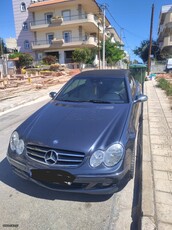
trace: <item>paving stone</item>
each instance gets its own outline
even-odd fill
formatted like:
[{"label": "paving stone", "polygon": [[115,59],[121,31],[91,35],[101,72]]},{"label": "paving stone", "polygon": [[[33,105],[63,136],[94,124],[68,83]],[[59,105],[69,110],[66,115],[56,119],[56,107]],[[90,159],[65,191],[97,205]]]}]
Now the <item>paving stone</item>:
[{"label": "paving stone", "polygon": [[171,151],[172,149],[172,145],[167,144],[169,145],[157,144],[152,144],[151,146],[152,150],[167,150]]},{"label": "paving stone", "polygon": [[172,230],[172,225],[170,224],[159,222],[158,225],[158,229],[161,230]]},{"label": "paving stone", "polygon": [[149,121],[152,122],[161,122],[166,123],[166,121],[164,117],[164,116],[159,117],[155,116],[156,117],[152,116],[154,117],[149,116]]},{"label": "paving stone", "polygon": [[168,180],[168,173],[169,172],[165,171],[154,170],[154,177],[155,179],[159,179]]},{"label": "paving stone", "polygon": [[150,130],[150,135],[154,135],[163,136],[161,135],[165,136],[163,135],[171,137],[171,133],[170,130],[164,127],[157,128],[155,127],[151,127]]},{"label": "paving stone", "polygon": [[171,117],[168,117],[166,118],[168,122],[172,123],[172,114],[171,112]]},{"label": "paving stone", "polygon": [[159,221],[162,222],[166,222],[170,224],[172,224],[172,205],[168,205],[160,203],[158,203],[156,204],[157,210],[157,216]]},{"label": "paving stone", "polygon": [[169,136],[163,136],[165,135],[161,136],[163,135],[159,136],[161,135],[152,135],[150,136],[151,142],[151,144],[167,144],[171,143],[171,137]]},{"label": "paving stone", "polygon": [[172,193],[172,181],[161,179],[155,179],[157,178],[154,179],[155,187],[156,192],[159,191],[163,192]]},{"label": "paving stone", "polygon": [[152,217],[148,217],[146,216],[145,218],[145,215],[142,219],[142,230],[157,230],[156,226],[154,222],[154,219]]},{"label": "paving stone", "polygon": [[168,124],[170,128],[171,130],[172,128],[172,122],[168,122]]},{"label": "paving stone", "polygon": [[172,110],[167,112],[167,110],[165,114],[164,114],[166,118],[171,118],[172,116]]},{"label": "paving stone", "polygon": [[171,182],[172,180],[172,172],[168,172],[168,178]]},{"label": "paving stone", "polygon": [[170,171],[172,172],[172,157],[161,156],[153,155],[153,166],[154,170]]},{"label": "paving stone", "polygon": [[157,191],[155,195],[156,197],[156,203],[164,204],[165,205],[172,206],[172,193],[161,192]]},{"label": "paving stone", "polygon": [[160,122],[158,123],[154,121],[151,121],[149,122],[150,128],[162,128],[160,127],[168,128],[168,126],[166,122]]},{"label": "paving stone", "polygon": [[162,111],[150,110],[149,111],[149,117],[162,117],[163,116],[163,112]]},{"label": "paving stone", "polygon": [[172,150],[166,149],[152,149],[152,153],[153,155],[164,156],[171,156],[172,158]]}]

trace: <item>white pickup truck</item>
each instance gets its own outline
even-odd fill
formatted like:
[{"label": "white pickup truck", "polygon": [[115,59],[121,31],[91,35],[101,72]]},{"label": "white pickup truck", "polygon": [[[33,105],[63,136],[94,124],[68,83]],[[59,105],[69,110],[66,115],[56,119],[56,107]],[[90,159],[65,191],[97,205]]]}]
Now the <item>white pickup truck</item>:
[{"label": "white pickup truck", "polygon": [[172,58],[168,58],[170,59],[167,59],[166,70],[167,73],[172,73]]}]

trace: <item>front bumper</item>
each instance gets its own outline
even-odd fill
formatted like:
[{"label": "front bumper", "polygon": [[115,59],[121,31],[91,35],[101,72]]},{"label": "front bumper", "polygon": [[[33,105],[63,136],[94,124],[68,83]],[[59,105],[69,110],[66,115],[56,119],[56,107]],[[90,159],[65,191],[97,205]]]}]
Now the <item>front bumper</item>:
[{"label": "front bumper", "polygon": [[14,172],[21,177],[28,180],[33,181],[33,182],[49,189],[65,192],[74,192],[78,193],[95,194],[112,194],[121,190],[128,182],[130,178],[128,174],[128,170],[126,170],[116,173],[103,174],[85,175],[74,175],[70,175],[74,177],[74,180],[70,183],[66,183],[52,182],[44,180],[35,179],[32,172],[37,169],[19,162],[8,156],[7,157],[7,158],[12,167]]}]

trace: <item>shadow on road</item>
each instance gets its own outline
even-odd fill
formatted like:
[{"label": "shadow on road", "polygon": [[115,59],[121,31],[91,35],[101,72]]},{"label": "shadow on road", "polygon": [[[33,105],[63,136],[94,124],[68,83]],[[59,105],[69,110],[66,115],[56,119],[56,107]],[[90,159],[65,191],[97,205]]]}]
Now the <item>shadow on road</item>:
[{"label": "shadow on road", "polygon": [[0,166],[0,180],[5,184],[13,188],[22,193],[26,194],[30,196],[36,197],[40,199],[55,200],[64,200],[80,202],[102,202],[107,200],[113,195],[91,195],[75,193],[59,192],[47,189],[39,186],[27,180],[25,180],[19,177],[13,173],[11,167],[8,162],[6,158],[5,158],[1,161]]}]

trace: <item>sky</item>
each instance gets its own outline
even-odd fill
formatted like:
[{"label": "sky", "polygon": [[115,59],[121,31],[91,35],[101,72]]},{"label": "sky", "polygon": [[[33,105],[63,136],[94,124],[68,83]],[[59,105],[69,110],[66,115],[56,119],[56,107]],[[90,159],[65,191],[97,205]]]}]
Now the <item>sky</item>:
[{"label": "sky", "polygon": [[[125,45],[125,49],[130,55],[132,60],[139,60],[139,58],[133,54],[133,49],[140,46],[141,41],[149,39],[150,33],[150,23],[151,19],[152,3],[155,6],[154,11],[153,34],[153,39],[157,39],[158,26],[159,20],[159,16],[161,9],[162,5],[172,4],[172,0],[97,0],[97,3],[102,4],[106,3],[107,7],[106,11],[106,15],[109,20],[111,24],[116,30],[120,37],[120,34]],[[12,0],[0,0],[0,37],[4,39],[11,37],[15,38],[15,32],[13,12],[12,5]]]}]

